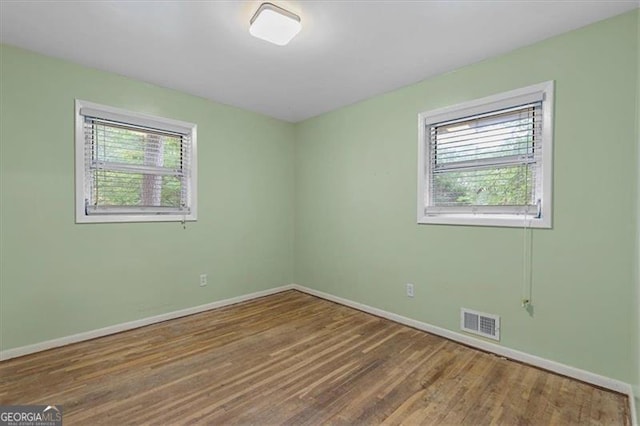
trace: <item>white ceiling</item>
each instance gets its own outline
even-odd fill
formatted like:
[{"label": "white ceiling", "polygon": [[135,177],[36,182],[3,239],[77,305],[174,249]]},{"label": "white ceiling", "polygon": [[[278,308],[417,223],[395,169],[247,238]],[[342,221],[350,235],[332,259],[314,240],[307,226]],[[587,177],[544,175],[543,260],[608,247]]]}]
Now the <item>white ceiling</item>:
[{"label": "white ceiling", "polygon": [[296,122],[453,69],[488,58],[638,7],[640,1],[455,1],[272,1],[302,16],[303,30],[288,46],[280,47],[250,36],[248,30],[249,20],[262,1],[93,1],[0,1],[0,42],[9,44],[178,90],[288,121]]}]

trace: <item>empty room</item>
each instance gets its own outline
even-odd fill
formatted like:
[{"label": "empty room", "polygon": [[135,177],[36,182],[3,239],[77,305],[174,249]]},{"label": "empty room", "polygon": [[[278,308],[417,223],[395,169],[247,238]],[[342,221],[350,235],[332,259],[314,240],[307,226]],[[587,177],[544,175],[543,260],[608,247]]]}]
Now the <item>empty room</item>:
[{"label": "empty room", "polygon": [[636,1],[77,1],[0,1],[0,426],[185,424],[344,425],[638,425],[640,404],[640,2]]}]

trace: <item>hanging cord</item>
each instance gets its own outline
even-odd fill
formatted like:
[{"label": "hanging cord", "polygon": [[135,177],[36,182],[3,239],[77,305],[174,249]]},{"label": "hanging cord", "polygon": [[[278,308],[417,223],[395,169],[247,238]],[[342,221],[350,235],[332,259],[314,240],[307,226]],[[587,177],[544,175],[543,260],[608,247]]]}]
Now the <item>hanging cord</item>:
[{"label": "hanging cord", "polygon": [[525,210],[523,229],[523,261],[522,292],[521,306],[526,309],[530,303],[531,288],[530,281],[531,276],[530,271],[531,256],[529,251],[530,245],[529,238],[530,230],[527,219],[527,213]]},{"label": "hanging cord", "polygon": [[[540,219],[542,212],[541,199],[536,200],[536,214],[529,216],[529,211],[525,206],[523,228],[523,260],[522,293],[521,306],[531,313],[532,286],[533,274],[532,270],[533,258],[533,238],[531,226],[531,221],[533,218]],[[529,193],[529,184],[536,185],[529,180],[531,171],[528,165],[525,165],[525,187]],[[530,154],[535,158],[535,140]],[[535,128],[535,110],[532,118]],[[534,179],[535,174],[530,178]]]},{"label": "hanging cord", "polygon": [[[532,285],[531,280],[532,257],[531,236],[532,231],[530,227],[530,220],[528,216],[528,211],[525,207],[523,226],[523,265],[522,269],[523,273],[522,280],[522,291],[521,306],[526,309],[530,306],[531,302]],[[525,177],[526,186],[528,185],[529,179],[529,168],[526,166]],[[540,217],[540,200],[537,200],[537,212],[536,217]]]}]

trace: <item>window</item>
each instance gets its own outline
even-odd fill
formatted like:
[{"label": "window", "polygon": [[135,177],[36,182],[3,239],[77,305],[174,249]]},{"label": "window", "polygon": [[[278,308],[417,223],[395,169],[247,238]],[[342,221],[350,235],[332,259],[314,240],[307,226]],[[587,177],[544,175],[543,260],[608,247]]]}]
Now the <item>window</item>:
[{"label": "window", "polygon": [[76,100],[76,223],[95,222],[180,221],[188,220],[192,221],[197,219],[196,200],[196,125],[127,111],[83,101]]},{"label": "window", "polygon": [[418,195],[418,224],[460,224],[464,225],[551,227],[551,202],[553,81],[520,89],[419,115],[419,172]]}]

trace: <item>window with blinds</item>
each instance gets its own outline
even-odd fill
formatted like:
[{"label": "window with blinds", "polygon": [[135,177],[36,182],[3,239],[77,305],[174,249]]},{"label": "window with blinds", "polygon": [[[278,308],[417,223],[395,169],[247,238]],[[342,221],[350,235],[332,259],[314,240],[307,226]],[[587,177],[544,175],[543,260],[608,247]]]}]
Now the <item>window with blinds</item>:
[{"label": "window with blinds", "polygon": [[423,129],[420,142],[421,167],[418,221],[422,223],[450,223],[516,226],[550,227],[551,108],[552,84],[545,83],[516,91],[421,115],[420,124]]},{"label": "window with blinds", "polygon": [[77,127],[76,156],[82,155],[81,161],[77,158],[77,170],[82,177],[81,186],[77,181],[77,216],[79,222],[92,222],[166,220],[195,220],[195,183],[194,162],[195,125],[156,117],[147,116],[85,102],[77,101]]}]

